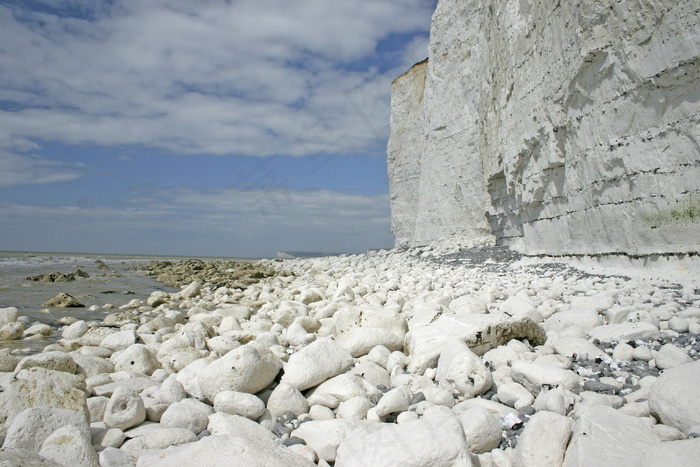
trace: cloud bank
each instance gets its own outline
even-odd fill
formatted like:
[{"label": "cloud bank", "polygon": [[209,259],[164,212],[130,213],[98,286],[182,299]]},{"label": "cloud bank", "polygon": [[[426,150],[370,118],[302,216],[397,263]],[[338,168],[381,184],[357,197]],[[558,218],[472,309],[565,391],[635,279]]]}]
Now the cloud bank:
[{"label": "cloud bank", "polygon": [[17,0],[0,4],[0,141],[6,147],[20,140],[56,141],[68,144],[114,145],[144,145],[178,153],[242,154],[249,155],[336,153],[344,154],[374,146],[388,135],[388,88],[391,80],[425,49],[422,41],[410,41],[397,57],[389,51],[377,55],[377,45],[400,35],[425,34],[434,4],[420,0],[264,0],[254,1],[192,0],[119,0],[109,1],[37,0],[29,2]]}]

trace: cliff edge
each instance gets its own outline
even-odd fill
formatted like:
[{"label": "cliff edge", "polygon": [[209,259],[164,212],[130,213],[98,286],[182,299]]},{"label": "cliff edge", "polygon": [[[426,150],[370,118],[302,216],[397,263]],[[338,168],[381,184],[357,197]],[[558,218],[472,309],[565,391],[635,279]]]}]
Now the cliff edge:
[{"label": "cliff edge", "polygon": [[391,132],[388,154],[393,233],[398,247],[416,246],[453,235],[481,242],[488,239],[529,254],[619,254],[700,253],[700,5],[694,0],[583,0],[579,2],[440,0],[432,19],[428,60],[417,64],[392,84]]}]

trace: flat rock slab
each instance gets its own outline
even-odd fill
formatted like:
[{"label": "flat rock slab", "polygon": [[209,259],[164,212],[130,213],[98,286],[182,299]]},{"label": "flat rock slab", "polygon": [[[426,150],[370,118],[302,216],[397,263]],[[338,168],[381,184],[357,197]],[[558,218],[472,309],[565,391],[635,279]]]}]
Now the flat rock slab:
[{"label": "flat rock slab", "polygon": [[595,406],[584,412],[575,424],[570,443],[566,451],[563,467],[593,466],[600,467],[614,467],[639,465],[640,460],[645,453],[661,442],[649,422],[642,419],[624,414],[610,407],[602,406]]},{"label": "flat rock slab", "polygon": [[663,424],[671,426],[689,434],[692,428],[700,424],[700,404],[697,397],[697,391],[700,386],[700,360],[694,362],[681,365],[664,371],[651,388],[648,400],[650,412],[660,420]]},{"label": "flat rock slab", "polygon": [[610,324],[593,328],[588,332],[588,336],[593,339],[597,339],[602,342],[622,342],[632,340],[644,339],[648,338],[655,339],[660,336],[660,332],[658,328],[651,323],[643,322],[628,322],[630,323]]},{"label": "flat rock slab", "polygon": [[172,446],[166,449],[147,452],[140,456],[137,463],[137,467],[189,467],[194,463],[201,467],[219,467],[225,465],[249,465],[289,467],[312,467],[316,465],[307,459],[284,449],[272,441],[233,435],[211,435],[197,442],[178,446]]},{"label": "flat rock slab", "polygon": [[674,466],[688,466],[697,465],[700,455],[700,438],[687,439],[674,441],[664,442],[655,446],[643,456],[639,465],[643,467]]},{"label": "flat rock slab", "polygon": [[291,436],[298,437],[304,440],[308,446],[314,449],[320,458],[328,462],[332,462],[336,460],[337,448],[350,433],[371,433],[381,429],[387,426],[386,424],[364,420],[352,420],[334,419],[332,420],[326,420],[312,421],[301,424],[302,425],[291,433]]},{"label": "flat rock slab", "polygon": [[397,466],[417,466],[422,465],[445,466],[457,465],[467,467],[472,465],[470,452],[464,437],[463,429],[457,417],[447,407],[434,407],[420,419],[398,425],[390,425],[376,432],[359,435],[352,435],[343,441],[338,448],[335,467],[366,465]]},{"label": "flat rock slab", "polygon": [[412,373],[422,373],[429,367],[435,367],[443,346],[449,339],[458,338],[464,341],[476,355],[480,355],[493,348],[508,342],[512,339],[528,339],[532,345],[543,345],[546,339],[546,335],[544,329],[528,317],[514,317],[503,314],[485,314],[481,315],[442,315],[431,324],[411,329],[406,335],[405,341],[406,349],[411,357],[411,362],[407,370]]}]

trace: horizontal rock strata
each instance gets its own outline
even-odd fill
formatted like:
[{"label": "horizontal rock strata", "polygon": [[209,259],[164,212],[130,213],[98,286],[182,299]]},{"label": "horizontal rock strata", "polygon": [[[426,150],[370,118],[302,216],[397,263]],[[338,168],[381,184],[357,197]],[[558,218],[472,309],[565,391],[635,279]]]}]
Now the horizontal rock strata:
[{"label": "horizontal rock strata", "polygon": [[429,57],[393,82],[391,125],[388,155],[393,231],[397,247],[422,245],[453,234],[476,244],[488,237],[527,253],[552,255],[618,253],[641,255],[660,253],[698,253],[700,246],[697,240],[700,218],[700,75],[700,16],[693,0],[530,2],[440,0],[432,20]]}]

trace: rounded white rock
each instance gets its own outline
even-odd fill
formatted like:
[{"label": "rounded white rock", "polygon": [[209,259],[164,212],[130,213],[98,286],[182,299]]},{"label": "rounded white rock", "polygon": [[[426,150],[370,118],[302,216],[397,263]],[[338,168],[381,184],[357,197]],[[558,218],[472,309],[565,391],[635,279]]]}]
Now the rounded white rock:
[{"label": "rounded white rock", "polygon": [[467,444],[471,452],[477,454],[493,450],[499,446],[502,436],[502,431],[500,421],[490,411],[483,407],[475,406],[457,416],[462,426]]},{"label": "rounded white rock", "polygon": [[290,384],[282,382],[273,390],[267,402],[267,408],[272,414],[276,416],[288,411],[293,413],[297,416],[308,411],[309,406],[306,399],[297,388]]},{"label": "rounded white rock", "polygon": [[258,397],[252,394],[234,391],[222,391],[216,395],[214,402],[214,410],[217,412],[222,412],[230,414],[243,416],[251,419],[256,420],[265,412],[265,403]]},{"label": "rounded white rock", "polygon": [[135,391],[123,386],[118,386],[114,391],[109,401],[105,410],[104,421],[107,426],[124,430],[140,424],[145,420],[146,414],[144,403],[139,394]]}]

